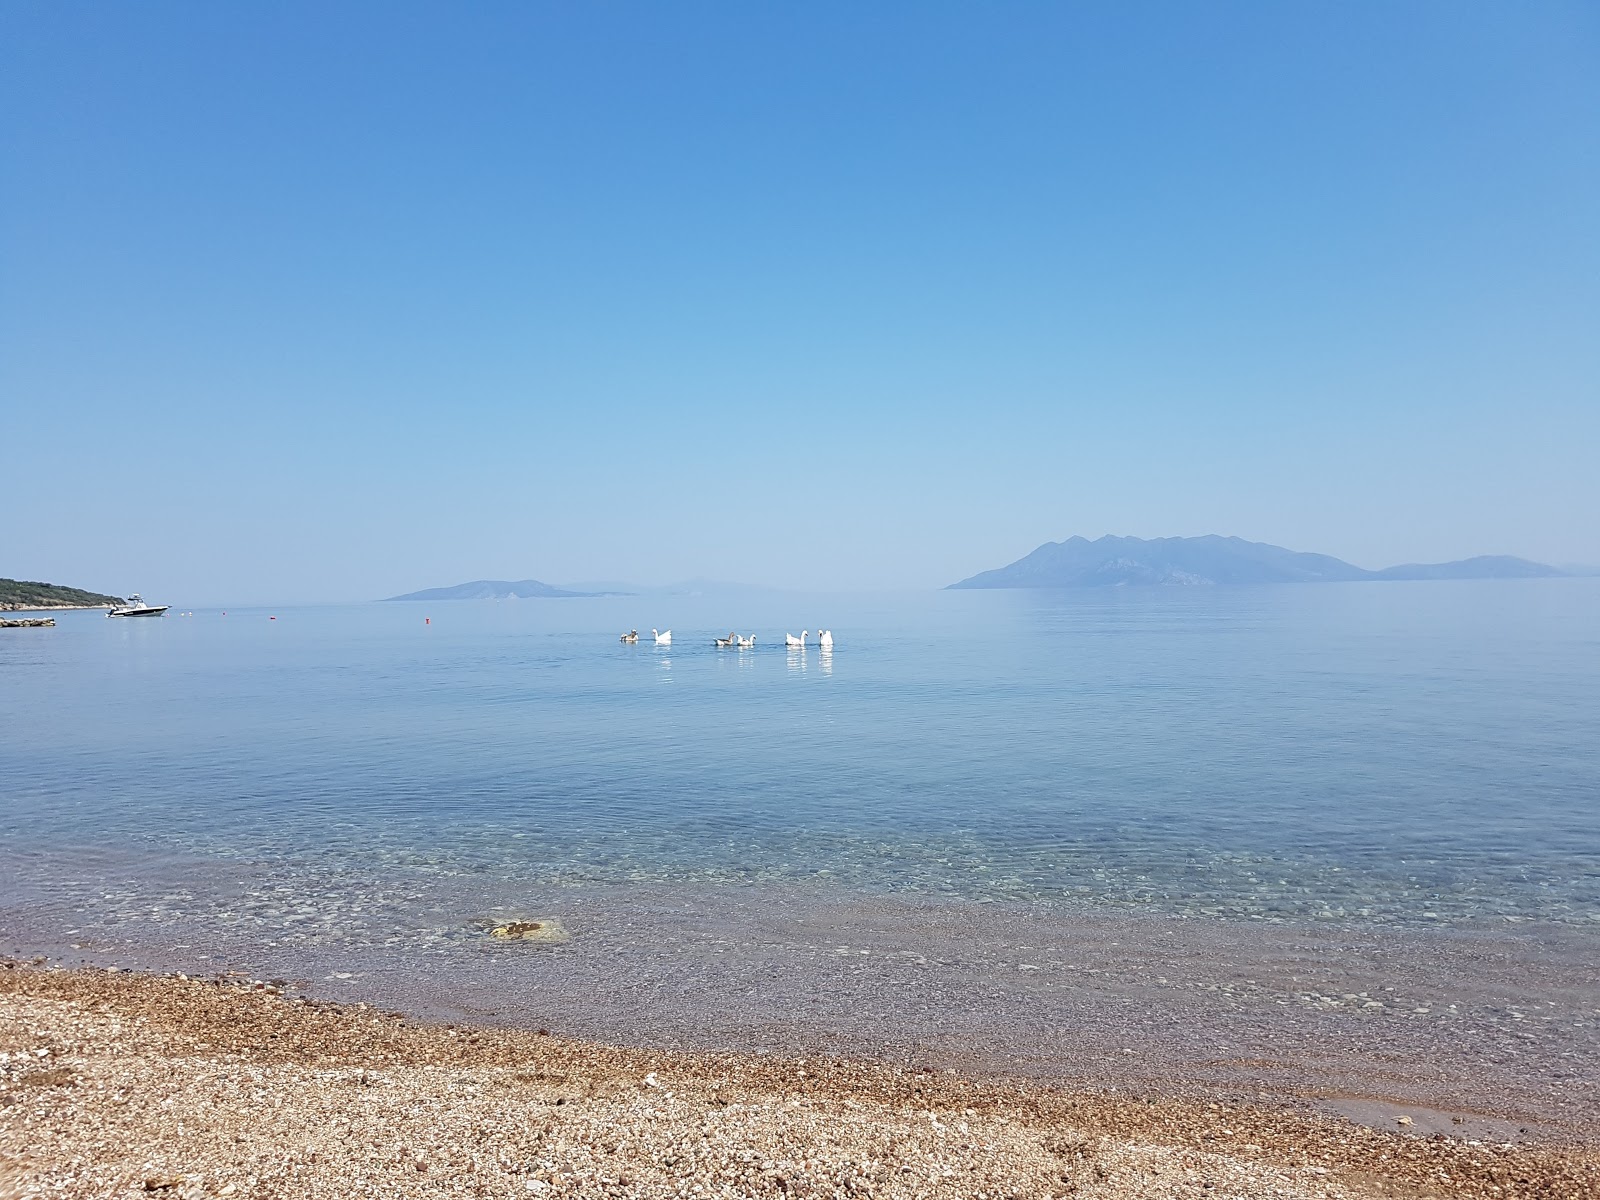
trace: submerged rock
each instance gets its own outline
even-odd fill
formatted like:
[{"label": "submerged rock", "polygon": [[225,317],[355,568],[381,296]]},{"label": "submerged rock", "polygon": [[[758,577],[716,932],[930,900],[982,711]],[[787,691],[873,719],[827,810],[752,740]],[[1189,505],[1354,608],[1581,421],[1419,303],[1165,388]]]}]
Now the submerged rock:
[{"label": "submerged rock", "polygon": [[490,936],[495,939],[539,942],[550,944],[564,943],[571,940],[571,936],[558,919],[549,918],[537,920],[516,920],[497,925],[490,929]]}]

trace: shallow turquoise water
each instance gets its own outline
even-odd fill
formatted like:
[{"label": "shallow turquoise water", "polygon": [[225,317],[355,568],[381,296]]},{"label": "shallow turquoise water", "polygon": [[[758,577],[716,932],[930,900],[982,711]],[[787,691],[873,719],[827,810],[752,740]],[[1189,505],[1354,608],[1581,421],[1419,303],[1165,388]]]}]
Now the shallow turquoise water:
[{"label": "shallow turquoise water", "polygon": [[[524,883],[592,886],[822,879],[845,889],[1190,913],[1270,921],[1600,923],[1600,580],[1559,580],[1104,592],[471,602],[217,611],[140,622],[64,613],[57,628],[0,633],[0,909],[36,898],[58,876],[92,892],[98,863],[145,861],[156,892],[164,856],[182,855],[185,873],[243,863],[307,880],[428,878],[430,891]],[[785,652],[781,635],[824,622],[836,633],[833,654]],[[673,648],[619,645],[622,628],[674,627]],[[718,651],[710,642],[731,628],[759,635],[755,652]]]}]

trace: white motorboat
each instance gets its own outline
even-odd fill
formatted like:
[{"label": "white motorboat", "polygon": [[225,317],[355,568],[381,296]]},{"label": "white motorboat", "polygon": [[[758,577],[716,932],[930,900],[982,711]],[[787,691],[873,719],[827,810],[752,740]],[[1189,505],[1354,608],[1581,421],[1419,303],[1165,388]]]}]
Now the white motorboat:
[{"label": "white motorboat", "polygon": [[138,594],[133,594],[126,605],[109,609],[107,617],[140,617],[159,616],[165,613],[170,606],[156,606],[146,604]]}]

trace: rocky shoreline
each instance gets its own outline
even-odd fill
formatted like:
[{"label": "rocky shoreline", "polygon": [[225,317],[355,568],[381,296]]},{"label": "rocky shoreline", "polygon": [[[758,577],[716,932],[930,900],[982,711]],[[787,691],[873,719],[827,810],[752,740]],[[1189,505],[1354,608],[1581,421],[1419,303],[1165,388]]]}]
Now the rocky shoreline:
[{"label": "rocky shoreline", "polygon": [[228,976],[206,979],[7,963],[0,967],[0,1197],[150,1194],[174,1197],[460,1196],[1293,1197],[1547,1197],[1600,1195],[1600,1150],[1583,1143],[1498,1144],[1415,1132],[1398,1117],[1388,1130],[1273,1108],[1045,1087],[844,1059],[638,1050],[551,1037],[536,1031],[419,1023],[362,1004],[334,1005],[296,994],[286,983]]},{"label": "rocky shoreline", "polygon": [[114,606],[107,604],[84,605],[62,604],[25,605],[0,603],[0,612],[46,612],[69,611],[87,611],[106,610]]},{"label": "rocky shoreline", "polygon": [[35,628],[54,627],[56,623],[54,618],[40,618],[8,619],[0,618],[0,628]]}]

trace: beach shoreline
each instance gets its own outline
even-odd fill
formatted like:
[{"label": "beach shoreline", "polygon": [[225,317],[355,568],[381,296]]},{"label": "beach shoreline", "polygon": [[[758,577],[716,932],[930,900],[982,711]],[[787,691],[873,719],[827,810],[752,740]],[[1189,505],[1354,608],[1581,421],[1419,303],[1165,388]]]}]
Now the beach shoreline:
[{"label": "beach shoreline", "polygon": [[[0,955],[77,967],[282,979],[319,1000],[382,1005],[418,1020],[551,1030],[564,1038],[679,1051],[834,1057],[1059,1087],[1296,1109],[1385,1127],[1407,1112],[1419,1130],[1491,1142],[1600,1137],[1600,1118],[1589,1085],[1600,1059],[1592,933],[1585,928],[1503,923],[1456,929],[1285,924],[871,894],[830,886],[534,885],[488,878],[478,888],[393,870],[370,882],[402,902],[369,905],[364,887],[245,863],[211,871],[204,860],[68,860],[46,881],[22,857],[0,854],[12,886]],[[495,923],[558,917],[570,940],[548,945],[494,939]]]},{"label": "beach shoreline", "polygon": [[323,1003],[273,982],[50,967],[9,961],[0,975],[0,1196],[102,1196],[139,1190],[172,1196],[541,1195],[938,1196],[1576,1196],[1600,1190],[1600,1155],[1592,1143],[1553,1140],[1514,1145],[1374,1128],[1302,1112],[1059,1088],[845,1059],[635,1049],[552,1037],[539,1031],[419,1022],[369,1006]]}]

